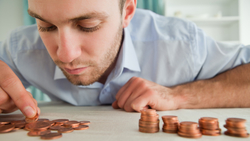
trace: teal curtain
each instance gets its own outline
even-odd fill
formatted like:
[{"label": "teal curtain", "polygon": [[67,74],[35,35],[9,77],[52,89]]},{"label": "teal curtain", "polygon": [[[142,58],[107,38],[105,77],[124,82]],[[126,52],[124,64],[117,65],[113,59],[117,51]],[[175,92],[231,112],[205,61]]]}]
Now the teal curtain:
[{"label": "teal curtain", "polygon": [[23,16],[24,20],[22,21],[24,21],[24,25],[31,25],[36,23],[35,18],[31,17],[28,13],[27,11],[28,9],[28,0],[23,0]]},{"label": "teal curtain", "polygon": [[137,6],[138,8],[147,9],[152,11],[161,15],[164,15],[165,13],[165,0],[137,0]]},{"label": "teal curtain", "polygon": [[[31,86],[27,88],[28,91],[32,93],[33,97],[38,101],[50,101],[50,98],[45,94],[40,91],[40,90],[33,86]],[[28,0],[23,0],[23,17],[24,21],[23,19],[24,23],[22,24],[27,25],[31,25],[36,23],[35,18],[31,17],[28,13],[27,11],[28,9]]]}]

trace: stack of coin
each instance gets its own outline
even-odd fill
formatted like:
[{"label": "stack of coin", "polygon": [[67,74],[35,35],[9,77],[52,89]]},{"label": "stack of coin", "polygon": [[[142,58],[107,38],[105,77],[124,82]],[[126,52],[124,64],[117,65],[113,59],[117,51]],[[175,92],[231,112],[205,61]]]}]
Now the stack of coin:
[{"label": "stack of coin", "polygon": [[178,133],[178,135],[182,137],[193,138],[200,138],[202,135],[199,129],[198,125],[199,124],[195,122],[191,122],[185,121],[187,122],[181,122],[179,126]]},{"label": "stack of coin", "polygon": [[240,137],[249,137],[249,132],[248,134],[245,126],[246,121],[245,119],[237,118],[228,118],[226,121],[226,125],[223,126],[228,129],[227,130],[227,131],[224,132],[225,134],[226,135]]},{"label": "stack of coin", "polygon": [[171,133],[176,133],[178,132],[178,128],[179,124],[178,117],[176,116],[168,115],[164,115],[166,116],[162,116],[162,119],[164,123],[163,126],[162,130],[164,131],[162,132]]},{"label": "stack of coin", "polygon": [[159,132],[159,116],[156,112],[156,110],[150,109],[144,109],[146,110],[141,110],[141,119],[139,119],[139,130],[140,132],[149,133],[154,133]]},{"label": "stack of coin", "polygon": [[15,131],[21,129],[23,129],[29,131],[27,134],[29,136],[40,136],[41,139],[47,139],[45,140],[52,139],[56,139],[62,137],[62,133],[69,133],[74,131],[75,130],[84,130],[89,128],[89,126],[87,126],[91,123],[88,121],[70,121],[67,119],[58,119],[50,121],[51,120],[45,119],[40,119],[36,118],[32,119],[28,119],[26,118],[25,120],[5,121],[1,121],[0,124],[0,133],[5,133]]},{"label": "stack of coin", "polygon": [[221,135],[221,129],[219,127],[219,123],[217,118],[209,117],[203,117],[199,119],[199,126],[202,134],[205,135],[216,136]]}]

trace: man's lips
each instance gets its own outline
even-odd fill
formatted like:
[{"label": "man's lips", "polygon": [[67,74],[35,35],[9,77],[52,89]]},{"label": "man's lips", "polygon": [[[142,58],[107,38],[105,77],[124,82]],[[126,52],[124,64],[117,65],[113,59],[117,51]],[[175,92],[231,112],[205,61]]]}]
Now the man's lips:
[{"label": "man's lips", "polygon": [[86,68],[87,70],[87,67],[84,67],[80,68],[72,69],[64,68],[64,70],[68,73],[74,75],[81,74]]}]

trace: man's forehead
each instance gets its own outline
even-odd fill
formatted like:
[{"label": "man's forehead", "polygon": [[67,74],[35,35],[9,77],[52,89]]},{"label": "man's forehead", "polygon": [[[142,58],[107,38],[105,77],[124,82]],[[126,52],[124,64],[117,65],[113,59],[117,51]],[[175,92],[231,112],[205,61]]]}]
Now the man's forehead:
[{"label": "man's forehead", "polygon": [[[96,18],[100,19],[105,18],[110,14],[111,10],[112,3],[103,1],[111,1],[109,0],[72,0],[42,0],[29,0],[29,13],[32,13],[31,17],[32,16],[37,18],[37,15],[42,18],[44,19],[45,18],[49,20],[57,18],[55,19],[62,21],[76,19],[74,20],[83,19]],[[118,3],[117,5],[116,4],[117,8],[119,11]]]}]

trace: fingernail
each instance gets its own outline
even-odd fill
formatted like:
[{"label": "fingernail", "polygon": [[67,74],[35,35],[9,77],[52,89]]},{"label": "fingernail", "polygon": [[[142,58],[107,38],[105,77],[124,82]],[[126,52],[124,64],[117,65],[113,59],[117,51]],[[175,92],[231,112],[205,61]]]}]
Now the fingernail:
[{"label": "fingernail", "polygon": [[28,106],[24,108],[24,112],[26,116],[26,117],[30,118],[34,117],[36,113],[35,113],[34,109],[29,106]]}]

